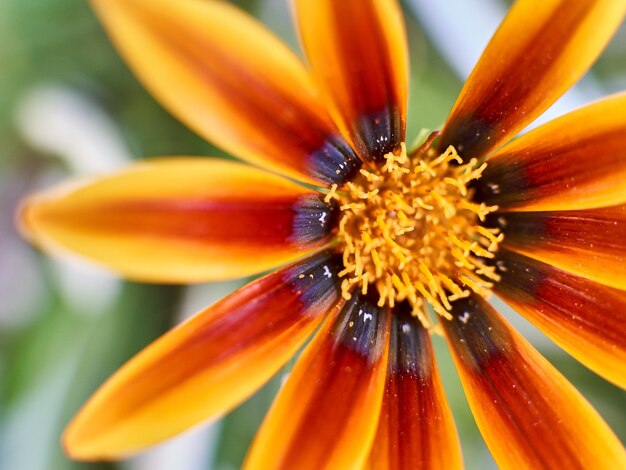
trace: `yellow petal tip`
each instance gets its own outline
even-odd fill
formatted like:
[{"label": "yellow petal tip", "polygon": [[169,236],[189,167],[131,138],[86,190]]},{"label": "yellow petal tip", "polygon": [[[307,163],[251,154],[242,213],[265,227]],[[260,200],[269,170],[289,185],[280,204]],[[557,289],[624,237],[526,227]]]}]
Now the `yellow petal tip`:
[{"label": "yellow petal tip", "polygon": [[89,452],[89,445],[85,445],[85,442],[81,442],[80,435],[76,430],[72,420],[65,430],[61,438],[61,444],[65,454],[73,460],[88,461],[96,460],[99,458],[92,453],[94,452]]},{"label": "yellow petal tip", "polygon": [[15,226],[22,237],[32,243],[36,242],[34,234],[36,225],[37,215],[35,203],[31,197],[21,200],[15,211],[14,218]]}]

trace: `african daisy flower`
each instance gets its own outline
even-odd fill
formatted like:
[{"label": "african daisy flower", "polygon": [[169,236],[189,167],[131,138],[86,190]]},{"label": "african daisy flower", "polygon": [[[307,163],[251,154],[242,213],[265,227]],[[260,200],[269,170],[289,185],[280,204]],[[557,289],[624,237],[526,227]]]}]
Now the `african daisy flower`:
[{"label": "african daisy flower", "polygon": [[215,159],[169,158],[141,163],[115,174],[54,189],[27,200],[20,215],[24,233],[43,249],[86,257],[134,280],[182,283],[238,278],[287,264],[217,302],[146,347],[100,388],[70,424],[63,439],[68,453],[78,459],[123,458],[234,408],[273,376],[314,334],[278,395],[247,456],[246,469],[461,468],[459,443],[433,355],[431,333],[445,336],[475,418],[495,461],[503,468],[626,468],[624,447],[584,398],[485,301],[494,292],[581,362],[621,388],[626,379],[626,94],[610,97],[544,125],[509,142],[578,79],[594,61],[624,18],[624,0],[518,0],[500,27],[466,83],[444,127],[416,145],[406,146],[407,48],[401,11],[395,0],[295,0],[295,17],[309,68],[257,22],[227,3],[211,0],[97,0],[92,2],[108,33],[139,78],[168,109],[204,137],[255,166]]}]

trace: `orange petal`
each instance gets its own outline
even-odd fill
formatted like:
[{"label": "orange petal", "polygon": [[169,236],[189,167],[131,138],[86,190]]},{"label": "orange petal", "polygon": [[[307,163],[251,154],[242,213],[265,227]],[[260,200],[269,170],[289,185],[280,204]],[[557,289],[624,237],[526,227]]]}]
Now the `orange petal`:
[{"label": "orange petal", "polygon": [[142,82],[168,110],[201,135],[233,154],[254,163],[309,182],[340,183],[357,171],[360,163],[349,146],[339,135],[319,98],[319,92],[300,60],[281,42],[253,19],[227,2],[211,0],[92,0],[95,9],[116,46]]},{"label": "orange petal", "polygon": [[329,108],[334,110],[339,125],[356,144],[364,158],[378,159],[398,146],[405,138],[405,129],[407,98],[408,66],[406,37],[402,13],[396,0],[295,0],[299,30],[306,53],[315,75],[322,87]]},{"label": "orange petal", "polygon": [[448,405],[437,368],[428,331],[410,313],[410,309],[403,309],[408,304],[401,304],[395,309],[391,328],[390,353],[384,398],[376,436],[370,457],[369,466],[372,470],[381,469],[397,470],[408,469],[447,469],[451,470],[463,468],[459,443],[450,409]]},{"label": "orange petal", "polygon": [[310,470],[360,468],[365,463],[375,432],[382,399],[387,361],[389,318],[387,310],[376,306],[375,301],[354,295],[333,318],[328,320],[310,345],[306,348],[276,400],[257,435],[244,465],[245,469],[287,469]]},{"label": "orange petal", "polygon": [[333,207],[323,201],[322,195],[298,186],[280,177],[243,165],[216,159],[181,159],[156,160],[134,165],[124,171],[84,184],[65,185],[32,197],[22,206],[21,219],[24,233],[37,244],[51,251],[68,251],[90,259],[129,278],[154,282],[197,282],[240,277],[259,272],[289,261],[326,243],[335,219]]},{"label": "orange petal", "polygon": [[496,311],[482,298],[474,297],[455,302],[453,306],[453,321],[443,321],[444,330],[468,400],[478,426],[498,466],[504,469],[536,468],[573,469],[607,469],[626,468],[626,453],[620,442],[592,407],[567,380],[526,341],[506,323]]},{"label": "orange petal", "polygon": [[339,299],[338,276],[341,261],[326,254],[322,254],[275,272],[240,289],[161,337],[128,362],[99,389],[69,425],[64,435],[64,444],[68,453],[74,458],[86,460],[123,457],[177,434],[207,419],[228,411],[250,395],[272,376],[295,353]]},{"label": "orange petal", "polygon": [[502,246],[586,278],[619,289],[626,289],[626,205],[614,207],[576,211],[501,213],[495,215],[496,222],[503,230],[505,237]]},{"label": "orange petal", "polygon": [[622,21],[626,10],[626,0],[517,0],[494,36],[465,84],[446,124],[441,139],[441,147],[445,149],[449,145],[454,145],[461,155],[466,158],[482,156],[516,134],[543,112],[582,76],[602,51]]},{"label": "orange petal", "polygon": [[570,274],[551,266],[502,249],[498,254],[498,265],[501,279],[494,287],[494,292],[582,363],[617,385],[626,389],[626,292],[610,288]]},{"label": "orange petal", "polygon": [[489,158],[488,165],[481,178],[477,197],[492,205],[497,205],[504,210],[554,210],[583,209],[621,204],[626,202],[626,104],[626,94],[621,94],[595,103],[546,124],[522,136],[499,150]]}]

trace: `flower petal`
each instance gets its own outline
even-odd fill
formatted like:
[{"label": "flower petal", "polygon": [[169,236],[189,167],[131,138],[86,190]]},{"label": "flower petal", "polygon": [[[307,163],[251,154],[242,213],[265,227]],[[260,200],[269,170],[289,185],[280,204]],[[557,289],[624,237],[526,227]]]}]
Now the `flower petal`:
[{"label": "flower petal", "polygon": [[514,5],[494,36],[465,84],[445,126],[441,138],[441,149],[453,144],[464,158],[480,157],[515,135],[544,111],[584,74],[604,48],[622,21],[626,10],[626,0],[518,0]]},{"label": "flower petal", "polygon": [[410,313],[410,309],[402,310],[406,304],[401,304],[395,309],[391,328],[390,353],[384,398],[376,438],[372,447],[368,468],[393,470],[412,469],[447,469],[451,470],[463,468],[460,447],[453,420],[445,395],[437,368],[428,331]]},{"label": "flower petal", "polygon": [[491,205],[498,205],[501,210],[556,210],[583,209],[615,205],[626,203],[626,100],[626,94],[620,94],[585,107],[546,124],[520,137],[502,148],[489,158],[488,165],[479,182],[477,197]]},{"label": "flower petal", "polygon": [[93,5],[116,46],[142,82],[166,108],[198,133],[236,156],[292,177],[319,183],[341,183],[358,171],[359,161],[350,147],[338,134],[328,114],[319,100],[319,92],[304,66],[290,50],[256,21],[227,2],[187,0],[92,0]]},{"label": "flower petal", "polygon": [[71,457],[87,460],[123,457],[181,432],[209,418],[228,411],[250,395],[273,375],[297,350],[320,323],[323,317],[339,301],[338,275],[340,260],[323,253],[271,274],[240,289],[164,335],[133,358],[104,384],[89,401],[70,424],[64,435],[64,444]]},{"label": "flower petal", "polygon": [[601,285],[524,256],[505,250],[499,250],[498,272],[502,278],[494,287],[495,293],[544,332],[558,344],[578,360],[608,380],[626,389],[626,292]]},{"label": "flower petal", "polygon": [[248,166],[216,159],[181,159],[155,161],[133,165],[124,171],[84,184],[65,185],[32,197],[22,206],[21,219],[24,233],[37,244],[52,251],[70,251],[114,270],[129,278],[154,282],[197,282],[240,277],[259,272],[289,261],[326,243],[335,219],[335,208],[323,201],[322,195],[296,185],[282,178]]},{"label": "flower petal", "polygon": [[453,303],[453,321],[443,321],[444,329],[471,408],[479,428],[499,468],[550,468],[605,469],[626,468],[626,453],[620,442],[592,407],[567,380],[526,341],[506,323],[484,299],[476,296]]},{"label": "flower petal", "polygon": [[257,435],[244,465],[248,469],[358,469],[365,463],[375,432],[382,399],[387,361],[389,318],[387,310],[376,306],[375,301],[354,294],[338,314],[329,319],[310,345],[306,348],[276,400]]},{"label": "flower petal", "polygon": [[614,207],[576,211],[497,213],[493,216],[502,229],[505,235],[502,246],[583,277],[619,289],[626,289],[626,205]]},{"label": "flower petal", "polygon": [[299,30],[306,53],[315,75],[323,89],[329,108],[333,109],[340,126],[354,142],[364,158],[377,159],[396,148],[405,138],[408,72],[408,58],[405,29],[401,10],[396,0],[296,0],[296,11]]}]

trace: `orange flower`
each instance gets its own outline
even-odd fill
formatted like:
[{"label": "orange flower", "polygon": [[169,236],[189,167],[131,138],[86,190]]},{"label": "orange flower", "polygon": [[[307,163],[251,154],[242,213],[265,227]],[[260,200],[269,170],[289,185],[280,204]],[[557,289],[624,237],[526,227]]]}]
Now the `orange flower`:
[{"label": "orange flower", "polygon": [[[260,168],[220,160],[175,158],[140,163],[120,173],[36,195],[24,204],[21,219],[24,233],[41,248],[87,257],[132,279],[165,282],[196,282],[241,277],[294,261],[224,298],[148,346],[105,383],[70,424],[63,439],[69,454],[78,459],[121,458],[232,409],[274,375],[317,329],[271,409],[247,457],[246,468],[461,468],[458,440],[434,360],[430,334],[443,334],[448,342],[476,421],[497,463],[504,468],[626,468],[624,447],[584,398],[484,300],[493,292],[518,310],[578,360],[622,388],[626,382],[626,95],[613,96],[567,115],[506,143],[541,113],[588,69],[624,18],[626,0],[518,0],[502,24],[465,85],[441,133],[434,133],[417,148],[406,149],[407,55],[401,11],[395,0],[295,0],[296,18],[311,72],[263,27],[229,4],[211,0],[94,0],[94,6],[114,42],[142,82],[173,113],[207,139]],[[298,185],[267,170],[310,184]]]}]

